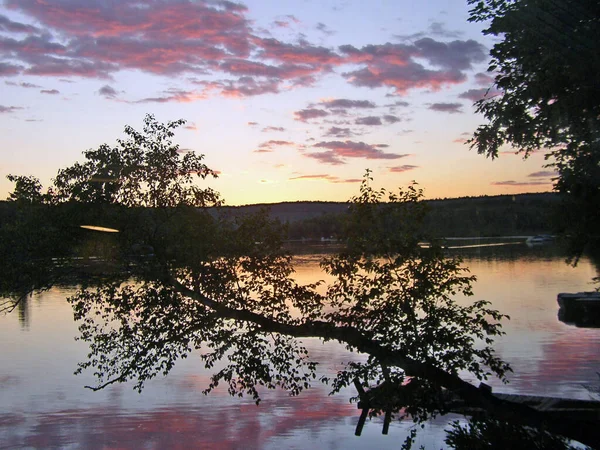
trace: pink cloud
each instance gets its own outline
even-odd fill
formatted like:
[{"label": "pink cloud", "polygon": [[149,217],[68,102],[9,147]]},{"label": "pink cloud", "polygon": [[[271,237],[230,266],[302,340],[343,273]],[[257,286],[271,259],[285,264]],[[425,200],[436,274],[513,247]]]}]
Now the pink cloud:
[{"label": "pink cloud", "polygon": [[36,27],[31,25],[13,21],[7,17],[0,14],[0,31],[4,31],[14,33],[39,33],[40,29]]},{"label": "pink cloud", "polygon": [[345,138],[352,137],[354,134],[350,128],[342,128],[333,126],[328,129],[324,136],[341,138]]},{"label": "pink cloud", "polygon": [[347,140],[345,141],[323,141],[316,144],[312,147],[328,149],[327,151],[306,153],[304,155],[311,158],[316,159],[324,163],[335,165],[345,164],[344,158],[386,159],[399,159],[406,156],[392,153],[387,153],[379,149],[380,146],[386,144],[376,145],[372,145],[361,142]]},{"label": "pink cloud", "polygon": [[284,146],[289,146],[296,145],[292,142],[283,140],[271,140],[262,143],[258,146],[263,147]]},{"label": "pink cloud", "polygon": [[338,48],[346,57],[349,62],[356,63],[372,63],[381,64],[404,65],[410,61],[411,54],[415,51],[413,47],[402,44],[395,44],[388,43],[381,45],[368,45],[360,49],[350,45],[343,45]]},{"label": "pink cloud", "polygon": [[329,109],[334,108],[348,109],[349,108],[374,108],[377,106],[374,102],[367,100],[361,100],[339,99],[329,100],[321,101],[320,104],[322,106]]},{"label": "pink cloud", "polygon": [[557,175],[558,174],[554,171],[537,171],[539,172],[529,173],[531,174],[527,175],[528,177],[537,178],[552,177],[556,177]]},{"label": "pink cloud", "polygon": [[51,41],[52,37],[49,35],[40,36],[32,35],[19,40],[14,38],[6,37],[0,37],[0,51],[13,54],[17,56],[24,55],[40,55],[47,54],[64,55],[67,51],[67,47],[61,44]]},{"label": "pink cloud", "polygon": [[[283,82],[288,82],[287,87],[293,87],[310,86],[315,82],[314,73],[321,71],[317,67],[299,64],[284,64],[277,66],[266,64],[261,62],[242,59],[230,59],[221,63],[218,68],[225,73],[230,75],[239,76],[237,82],[227,81],[220,83],[225,86],[235,84],[248,86],[249,82],[255,86],[259,86],[268,87],[265,89],[258,89],[254,88],[245,92],[243,88],[238,88],[240,96],[251,95],[255,95],[268,92],[277,93],[280,89]],[[229,88],[224,88],[226,94]]]},{"label": "pink cloud", "polygon": [[382,122],[380,117],[376,116],[367,116],[365,117],[360,117],[355,120],[355,124],[360,125],[373,126],[377,126],[382,125]]},{"label": "pink cloud", "polygon": [[[398,44],[368,45],[360,49],[349,45],[339,46],[340,51],[345,54],[348,61],[357,64],[365,64],[362,68],[344,74],[348,81],[356,86],[375,87],[387,86],[393,88],[398,95],[404,94],[409,90],[415,88],[427,88],[438,91],[443,86],[460,83],[466,81],[466,76],[463,72],[471,68],[473,63],[485,60],[486,56],[485,48],[474,40],[462,41],[456,40],[448,43],[436,41],[430,38],[423,38],[412,44]],[[423,59],[432,66],[441,70],[431,70],[416,62],[415,58]]]},{"label": "pink cloud", "polygon": [[272,25],[276,27],[284,28],[288,28],[290,26],[289,22],[281,20],[277,20],[273,22],[272,21]]},{"label": "pink cloud", "polygon": [[491,85],[494,81],[494,77],[491,76],[485,73],[476,73],[474,77],[477,84],[482,85]]},{"label": "pink cloud", "polygon": [[285,146],[293,146],[297,145],[294,142],[282,140],[270,140],[259,144],[260,149],[254,150],[255,153],[268,153],[272,152],[274,147]]},{"label": "pink cloud", "polygon": [[41,86],[40,85],[32,84],[34,83],[22,82],[18,83],[10,81],[5,81],[5,83],[6,85],[23,87],[24,88],[41,88]]},{"label": "pink cloud", "polygon": [[106,62],[115,66],[115,70],[132,69],[137,69],[145,72],[162,75],[173,75],[187,72],[198,73],[205,73],[209,69],[216,66],[217,62],[228,55],[224,49],[201,42],[185,40],[178,42],[151,40],[141,40],[137,38],[125,36],[116,37],[107,36],[93,39],[81,37],[74,41],[72,53],[75,58]]},{"label": "pink cloud", "polygon": [[519,153],[518,150],[503,150],[499,151],[499,154],[511,155],[515,156],[520,154]]},{"label": "pink cloud", "polygon": [[278,80],[264,79],[257,79],[245,76],[235,80],[210,81],[193,81],[193,83],[203,87],[203,98],[207,98],[211,92],[216,92],[224,97],[239,98],[249,96],[260,95],[270,93],[278,93],[280,84]]},{"label": "pink cloud", "polygon": [[471,100],[473,103],[480,100],[486,98],[488,99],[502,94],[502,92],[495,89],[489,88],[482,88],[478,89],[471,89],[462,93],[457,97]]},{"label": "pink cloud", "polygon": [[512,180],[505,180],[507,181],[502,181],[492,182],[491,185],[498,186],[526,186],[547,185],[551,185],[552,183],[548,181],[533,181],[519,182]]},{"label": "pink cloud", "polygon": [[279,77],[281,73],[280,69],[275,66],[269,65],[259,62],[251,61],[243,59],[229,59],[220,64],[220,69],[228,73],[235,75],[263,76],[266,77]]},{"label": "pink cloud", "polygon": [[292,15],[286,15],[283,19],[279,19],[275,20],[271,23],[271,26],[275,27],[284,28],[290,28],[292,25],[292,23],[297,24],[301,22],[294,16]]},{"label": "pink cloud", "polygon": [[18,66],[13,64],[2,62],[0,62],[0,76],[14,76],[19,74],[23,68],[22,66]]},{"label": "pink cloud", "polygon": [[326,65],[338,65],[344,62],[341,56],[331,50],[324,47],[314,46],[304,41],[298,44],[293,44],[285,43],[273,38],[263,39],[254,37],[253,41],[260,49],[260,57],[264,59],[268,59],[284,63],[318,65],[319,71],[327,69]]},{"label": "pink cloud", "polygon": [[22,107],[12,106],[6,106],[0,105],[0,113],[11,113],[23,109]]},{"label": "pink cloud", "polygon": [[360,49],[349,45],[339,46],[340,51],[347,55],[348,59],[354,63],[363,63],[379,65],[394,65],[401,66],[415,64],[413,58],[425,59],[431,65],[452,71],[472,69],[473,63],[485,61],[487,55],[485,47],[474,40],[443,42],[428,38],[423,38],[411,44],[394,44],[388,43],[380,45],[368,45]]},{"label": "pink cloud", "polygon": [[311,108],[309,109],[305,109],[294,112],[295,120],[302,121],[306,121],[312,119],[323,117],[328,115],[329,113],[326,111],[318,109]]},{"label": "pink cloud", "polygon": [[375,67],[366,67],[355,71],[344,73],[343,76],[352,84],[356,86],[373,88],[380,87],[392,87],[397,95],[401,95],[406,94],[408,90],[418,88],[427,88],[436,91],[447,85],[462,83],[466,80],[466,76],[462,73],[458,71],[433,71],[425,68],[419,64],[411,63],[401,65],[379,64]]},{"label": "pink cloud", "polygon": [[265,127],[260,131],[265,132],[284,132],[285,130],[286,129],[282,127],[268,126],[266,127]]},{"label": "pink cloud", "polygon": [[116,90],[110,86],[109,85],[105,85],[99,89],[98,93],[106,98],[115,98],[118,94]]},{"label": "pink cloud", "polygon": [[247,10],[245,6],[231,2],[210,2],[206,1],[190,2],[152,2],[149,7],[139,8],[139,2],[131,0],[122,0],[116,3],[107,3],[95,1],[68,0],[57,4],[38,0],[6,0],[7,7],[23,12],[34,17],[43,24],[74,36],[91,36],[98,37],[131,35],[146,40],[161,37],[166,34],[172,39],[202,39],[214,45],[221,45],[233,53],[243,47],[243,43],[234,44],[234,38],[247,35],[248,23],[243,14]]},{"label": "pink cloud", "polygon": [[[202,73],[226,57],[248,57],[253,46],[250,41],[251,29],[245,16],[246,8],[242,5],[224,1],[218,2],[155,2],[140,9],[137,1],[127,0],[109,4],[93,1],[70,0],[56,4],[34,0],[8,0],[6,6],[29,16],[51,29],[42,36],[29,36],[23,40],[3,39],[0,48],[11,46],[18,51],[17,58],[29,64],[31,73],[51,75],[50,71],[34,67],[40,64],[27,58],[34,53],[65,56],[67,65],[77,67],[85,62],[109,65],[112,72],[129,67],[153,73],[170,74],[189,72]],[[51,41],[51,32],[69,37],[66,46]],[[89,72],[74,71],[74,75],[85,76],[96,76]]]},{"label": "pink cloud", "polygon": [[456,40],[449,42],[443,42],[437,41],[431,38],[424,38],[415,42],[416,52],[416,56],[427,59],[430,64],[450,70],[464,70],[471,69],[473,64],[485,61],[487,57],[487,51],[483,45],[473,40]]},{"label": "pink cloud", "polygon": [[434,103],[430,105],[428,109],[439,112],[443,112],[452,114],[459,113],[463,113],[462,109],[463,105],[460,103],[446,103],[442,102],[440,103]]},{"label": "pink cloud", "polygon": [[402,173],[408,171],[413,170],[419,167],[420,166],[410,165],[403,165],[399,166],[396,166],[388,168],[390,172],[395,173]]},{"label": "pink cloud", "polygon": [[394,109],[397,107],[408,107],[410,104],[408,102],[398,100],[400,101],[396,101],[393,103],[385,105],[386,107],[390,107],[390,109]]},{"label": "pink cloud", "polygon": [[331,30],[326,24],[319,22],[315,27],[317,30],[328,36],[335,34],[335,31]]},{"label": "pink cloud", "polygon": [[425,37],[429,35],[434,35],[443,37],[448,38],[455,38],[461,36],[463,33],[460,31],[455,31],[447,30],[444,24],[440,22],[432,22],[426,31],[418,32],[413,34],[403,35],[395,35],[395,37],[401,40],[406,41],[413,41]]},{"label": "pink cloud", "polygon": [[305,175],[294,177],[288,179],[292,181],[299,180],[322,180],[327,181],[333,183],[358,183],[362,181],[361,179],[342,179],[336,176],[329,175],[325,174],[318,174],[314,175]]},{"label": "pink cloud", "polygon": [[398,122],[402,120],[396,116],[388,114],[386,115],[384,115],[383,118],[386,122],[390,124]]},{"label": "pink cloud", "polygon": [[240,77],[237,81],[225,82],[221,94],[227,97],[235,97],[235,98],[273,93],[279,93],[279,82],[275,80],[257,80],[251,77]]},{"label": "pink cloud", "polygon": [[175,89],[170,89],[165,91],[165,95],[157,97],[150,97],[139,100],[131,103],[171,103],[169,102],[187,103],[195,101],[200,99],[204,99],[208,96],[204,92],[188,91],[181,90]]},{"label": "pink cloud", "polygon": [[332,177],[330,175],[322,174],[318,174],[316,175],[303,175],[289,178],[289,180],[299,180],[310,179],[308,180],[315,179],[328,179]]},{"label": "pink cloud", "polygon": [[31,62],[31,66],[24,70],[24,74],[40,76],[74,76],[109,79],[112,72],[116,71],[117,66],[100,61],[93,62],[81,60],[59,58],[52,56],[42,55],[38,57],[27,58]]},{"label": "pink cloud", "polygon": [[[6,7],[40,25],[33,26],[22,24],[0,15],[0,29],[17,37],[0,37],[0,53],[11,55],[11,63],[0,63],[0,76],[16,75],[20,73],[42,76],[71,76],[110,79],[119,71],[130,70],[170,77],[184,74],[205,75],[212,77],[195,82],[203,86],[203,92],[187,97],[196,100],[205,99],[209,93],[233,98],[277,93],[283,90],[314,85],[322,75],[333,73],[334,68],[350,64],[358,65],[342,76],[355,86],[392,88],[395,94],[402,94],[413,88],[438,89],[444,86],[464,82],[466,70],[485,56],[481,45],[473,40],[442,42],[427,38],[408,44],[369,45],[359,49],[346,44],[335,50],[309,43],[303,37],[293,43],[257,36],[245,5],[224,0],[157,1],[141,3],[137,0],[122,0],[108,3],[97,0],[65,0],[58,2],[38,0],[5,0]],[[373,108],[375,104],[366,100],[335,99],[322,104],[322,108]],[[276,18],[279,27],[299,22],[293,15]],[[144,101],[181,101],[173,95],[151,98]],[[318,28],[327,34],[326,26],[319,24]],[[427,68],[419,63],[421,59],[427,63]],[[298,120],[308,120],[300,115]]]},{"label": "pink cloud", "polygon": [[304,153],[304,156],[314,159],[320,162],[325,164],[336,165],[342,165],[346,162],[341,158],[333,151],[326,151],[324,152],[312,152]]}]

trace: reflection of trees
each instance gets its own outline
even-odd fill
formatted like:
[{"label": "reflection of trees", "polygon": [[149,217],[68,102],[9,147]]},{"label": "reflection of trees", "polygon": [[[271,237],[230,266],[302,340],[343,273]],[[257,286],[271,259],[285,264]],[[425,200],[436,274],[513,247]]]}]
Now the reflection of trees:
[{"label": "reflection of trees", "polygon": [[[178,122],[161,125],[148,116],[143,134],[127,127],[128,138],[113,149],[107,146],[85,152],[86,161],[60,171],[52,190],[38,196],[38,204],[16,193],[13,200],[19,213],[1,230],[14,248],[1,244],[8,276],[3,279],[3,293],[45,288],[64,279],[78,279],[83,287],[71,300],[81,336],[90,346],[89,359],[80,364],[79,370],[92,369],[98,380],[92,390],[131,380],[139,391],[147,380],[170,371],[179,359],[198,349],[205,366],[214,371],[206,393],[223,384],[231,395],[250,395],[259,403],[259,387],[282,388],[295,396],[317,381],[326,382],[334,393],[354,384],[367,392],[369,415],[385,414],[388,419],[408,414],[419,422],[454,409],[457,401],[464,407],[480,407],[502,420],[543,427],[585,440],[587,436],[567,421],[553,419],[523,405],[502,400],[460,378],[459,372],[481,381],[495,375],[503,380],[510,367],[496,356],[491,346],[494,336],[502,334],[499,321],[504,317],[482,300],[463,307],[451,300],[456,294],[470,295],[473,278],[461,267],[459,258],[447,258],[439,247],[422,248],[425,212],[420,191],[413,186],[395,193],[372,190],[368,173],[352,203],[345,231],[346,249],[323,260],[323,271],[334,279],[322,295],[317,284],[301,285],[293,280],[291,258],[282,249],[282,226],[261,214],[228,221],[205,207],[220,204],[217,193],[197,187],[192,177],[212,174],[199,157],[187,152],[183,157],[170,139]],[[348,363],[341,371],[317,380],[317,365],[299,339],[307,337],[339,341],[352,351],[369,355]],[[79,225],[101,226],[116,233],[106,234]]]},{"label": "reflection of trees", "polygon": [[20,324],[23,328],[28,329],[30,321],[30,301],[32,298],[32,294],[23,296],[17,306],[17,311]]},{"label": "reflection of trees", "polygon": [[596,281],[600,282],[600,241],[598,241],[588,247],[587,255],[588,255],[592,263],[596,269],[597,275]]},{"label": "reflection of trees", "polygon": [[544,431],[512,425],[494,420],[477,418],[464,427],[457,421],[452,423],[445,442],[453,448],[466,449],[515,448],[532,448],[532,444],[537,448],[548,450],[557,450],[564,449],[567,445],[564,439],[552,435]]}]

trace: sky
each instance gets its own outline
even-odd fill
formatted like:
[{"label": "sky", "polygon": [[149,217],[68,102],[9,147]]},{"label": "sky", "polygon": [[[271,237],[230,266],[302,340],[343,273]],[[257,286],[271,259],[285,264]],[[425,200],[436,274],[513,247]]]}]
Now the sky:
[{"label": "sky", "polygon": [[545,166],[543,151],[524,159],[507,147],[495,161],[486,158],[464,144],[484,118],[476,114],[473,102],[485,96],[502,95],[491,88],[493,78],[487,70],[492,39],[481,34],[482,24],[469,24],[467,0],[436,0],[424,2],[401,0],[254,0],[245,2],[189,0],[0,0],[0,200],[14,188],[6,174],[35,175],[47,187],[58,170],[82,159],[82,152],[122,138],[125,124],[141,130],[144,116],[151,112],[159,121],[186,120],[174,138],[182,150],[204,154],[207,166],[219,172],[219,179],[198,182],[219,191],[228,205],[306,200],[345,201],[356,194],[365,169],[373,170],[374,185],[392,190],[416,180],[428,199],[550,191],[555,174]]}]

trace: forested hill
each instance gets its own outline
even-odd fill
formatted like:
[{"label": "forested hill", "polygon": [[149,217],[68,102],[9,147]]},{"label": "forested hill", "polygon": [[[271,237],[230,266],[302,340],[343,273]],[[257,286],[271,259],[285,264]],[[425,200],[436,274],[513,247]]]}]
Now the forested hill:
[{"label": "forested hill", "polygon": [[[529,194],[471,197],[427,201],[431,208],[427,221],[428,231],[438,236],[477,236],[526,235],[553,232],[550,223],[559,201],[559,195],[552,193]],[[262,209],[267,209],[271,217],[289,224],[289,235],[290,239],[312,238],[316,239],[334,237],[341,231],[344,213],[348,210],[348,203],[336,202],[285,202],[283,203],[250,205],[234,207],[223,207],[227,215],[235,215],[258,212]]]},{"label": "forested hill", "polygon": [[551,224],[556,222],[552,217],[558,213],[559,195],[554,193],[529,194],[473,197],[429,201],[431,208],[427,223],[430,232],[439,236],[488,236],[511,235],[530,235],[554,232]]},{"label": "forested hill", "polygon": [[[454,199],[430,200],[425,202],[431,206],[426,223],[427,232],[441,237],[466,236],[532,235],[553,232],[551,224],[553,215],[559,213],[559,195],[552,193],[472,197]],[[241,206],[227,206],[222,208],[221,212],[230,217],[258,212],[264,209],[268,211],[271,217],[288,225],[288,239],[305,239],[338,238],[343,230],[345,214],[348,209],[348,203],[336,202],[287,202],[274,204],[261,204]],[[15,214],[15,209],[9,202],[0,202],[0,222]]]}]

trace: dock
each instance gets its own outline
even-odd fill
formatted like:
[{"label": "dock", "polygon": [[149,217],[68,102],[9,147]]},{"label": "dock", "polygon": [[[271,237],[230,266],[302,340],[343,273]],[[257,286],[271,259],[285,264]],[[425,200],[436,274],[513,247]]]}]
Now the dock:
[{"label": "dock", "polygon": [[[492,387],[484,383],[480,383],[479,388],[488,395],[506,404],[511,404],[518,408],[531,409],[546,425],[559,424],[558,429],[552,426],[547,430],[579,441],[587,445],[593,443],[594,447],[600,443],[600,401],[594,400],[584,400],[553,397],[492,392]],[[388,434],[390,425],[393,415],[392,411],[400,405],[410,405],[414,393],[410,383],[406,385],[394,386],[385,382],[380,385],[365,390],[358,381],[353,380],[358,392],[359,401],[357,407],[362,411],[355,431],[356,436],[361,436],[363,428],[371,410],[379,411],[384,413],[383,434]],[[443,413],[456,413],[468,416],[479,416],[486,414],[486,410],[480,406],[470,405],[448,391],[440,390],[439,395],[434,399],[429,399],[440,406]],[[418,389],[418,381],[414,388]]]},{"label": "dock", "polygon": [[557,301],[559,306],[558,319],[567,324],[579,327],[597,328],[600,327],[600,292],[596,291],[590,292],[568,293],[562,293],[558,294]]}]

